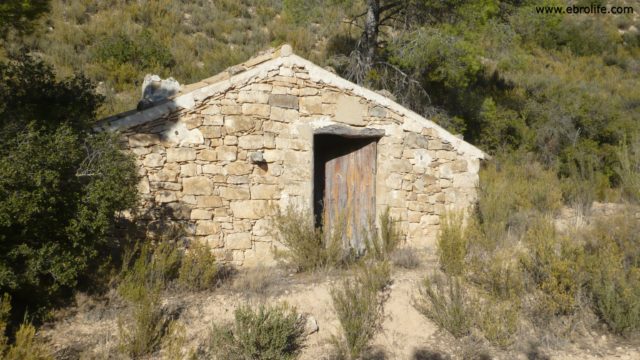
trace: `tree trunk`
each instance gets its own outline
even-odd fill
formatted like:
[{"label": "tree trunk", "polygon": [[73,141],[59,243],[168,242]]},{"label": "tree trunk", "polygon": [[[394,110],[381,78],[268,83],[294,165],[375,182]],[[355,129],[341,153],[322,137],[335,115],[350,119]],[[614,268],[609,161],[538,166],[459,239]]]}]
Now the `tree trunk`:
[{"label": "tree trunk", "polygon": [[363,36],[363,40],[361,46],[363,46],[363,52],[365,64],[365,68],[370,69],[374,63],[376,50],[378,45],[378,39],[380,15],[380,0],[367,0],[367,11],[365,19],[365,24]]}]

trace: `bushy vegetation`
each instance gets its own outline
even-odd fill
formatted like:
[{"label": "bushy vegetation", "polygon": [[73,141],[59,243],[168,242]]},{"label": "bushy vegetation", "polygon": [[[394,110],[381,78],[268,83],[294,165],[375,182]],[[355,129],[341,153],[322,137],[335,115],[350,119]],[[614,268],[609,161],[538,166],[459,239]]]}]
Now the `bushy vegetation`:
[{"label": "bushy vegetation", "polygon": [[91,129],[101,97],[95,94],[92,84],[81,75],[58,81],[51,67],[29,56],[22,56],[14,60],[0,64],[0,141],[3,145],[0,153],[0,293],[11,293],[13,304],[13,321],[20,321],[27,307],[36,321],[40,320],[46,309],[64,302],[76,287],[90,288],[95,285],[97,279],[106,277],[110,256],[120,246],[119,242],[109,239],[120,212],[135,206],[137,197],[137,177],[133,160],[120,151],[116,139],[108,134],[92,134]]},{"label": "bushy vegetation", "polygon": [[49,350],[40,340],[36,338],[36,330],[33,325],[26,323],[21,324],[15,334],[15,338],[12,345],[8,345],[8,340],[5,334],[8,323],[11,310],[11,304],[9,294],[4,294],[0,300],[0,359],[9,360],[48,360],[53,359]]},{"label": "bushy vegetation", "polygon": [[334,338],[337,358],[354,359],[359,359],[367,349],[375,334],[381,327],[385,297],[385,289],[390,283],[390,270],[388,261],[368,263],[360,264],[353,278],[345,279],[341,285],[332,289],[331,294],[335,310],[342,329],[342,334]]},{"label": "bushy vegetation", "polygon": [[245,305],[238,308],[235,312],[235,321],[231,327],[214,326],[211,339],[210,354],[214,359],[255,359],[262,360],[295,359],[301,347],[304,327],[304,319],[294,309],[285,304],[272,306],[260,305],[256,311]]},{"label": "bushy vegetation", "polygon": [[[553,170],[535,162],[520,165],[512,156],[508,161],[498,158],[481,170],[479,201],[477,207],[465,221],[459,216],[445,215],[442,220],[442,227],[438,241],[441,269],[447,276],[433,275],[426,278],[416,305],[427,316],[457,337],[465,336],[475,328],[490,342],[503,348],[511,345],[520,326],[529,324],[545,333],[562,326],[561,318],[578,320],[581,312],[589,311],[594,313],[616,334],[627,334],[638,331],[640,324],[638,294],[639,289],[640,219],[636,216],[637,208],[631,205],[620,213],[603,218],[595,218],[594,222],[581,228],[557,230],[553,218],[562,202],[562,192]],[[640,176],[637,171],[629,176]]]}]

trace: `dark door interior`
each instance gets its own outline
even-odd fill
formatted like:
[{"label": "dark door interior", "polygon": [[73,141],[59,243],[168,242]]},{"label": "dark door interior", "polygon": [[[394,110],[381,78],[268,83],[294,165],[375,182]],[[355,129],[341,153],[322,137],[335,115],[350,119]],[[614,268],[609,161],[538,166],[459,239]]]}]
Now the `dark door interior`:
[{"label": "dark door interior", "polygon": [[346,226],[343,242],[355,249],[361,250],[365,248],[363,229],[368,229],[371,221],[375,218],[375,192],[376,150],[377,138],[350,138],[334,135],[322,135],[314,135],[314,212],[317,224],[333,229],[342,220]]}]

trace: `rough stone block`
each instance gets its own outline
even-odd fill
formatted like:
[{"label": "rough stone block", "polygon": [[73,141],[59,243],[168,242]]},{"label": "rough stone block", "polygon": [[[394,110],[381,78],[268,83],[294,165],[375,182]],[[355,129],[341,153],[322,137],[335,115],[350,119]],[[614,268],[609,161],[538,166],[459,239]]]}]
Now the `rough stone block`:
[{"label": "rough stone block", "polygon": [[259,199],[261,200],[280,199],[280,191],[277,185],[258,184],[251,186],[251,199],[255,200]]},{"label": "rough stone block", "polygon": [[221,127],[219,126],[201,126],[199,129],[201,132],[204,138],[220,138],[221,136]]},{"label": "rough stone block", "polygon": [[222,174],[223,172],[223,168],[221,165],[211,164],[206,164],[208,165],[203,165],[202,170],[203,173],[208,174]]},{"label": "rough stone block", "polygon": [[163,190],[164,191],[157,191],[155,197],[155,201],[158,203],[168,203],[177,201],[177,197],[176,192]]},{"label": "rough stone block", "polygon": [[242,113],[246,115],[250,115],[264,117],[268,118],[270,114],[270,106],[266,104],[250,104],[246,103],[242,105]]},{"label": "rough stone block", "polygon": [[253,219],[257,220],[263,217],[269,213],[269,201],[265,200],[242,200],[240,201],[232,201],[230,205],[233,216],[238,219]]},{"label": "rough stone block", "polygon": [[196,153],[195,149],[191,148],[168,148],[167,151],[167,162],[179,162],[195,160],[196,158]]},{"label": "rough stone block", "polygon": [[196,222],[196,235],[214,235],[220,232],[220,224],[214,221],[210,220],[200,220]]},{"label": "rough stone block", "polygon": [[251,164],[240,162],[234,162],[225,166],[225,168],[226,174],[231,175],[246,175],[251,173],[253,169],[254,166]]},{"label": "rough stone block", "polygon": [[152,154],[147,155],[144,160],[143,162],[144,166],[149,167],[159,167],[163,165],[165,161],[164,157],[160,154],[154,153],[150,153]]},{"label": "rough stone block", "polygon": [[297,96],[282,94],[270,94],[268,103],[273,107],[283,108],[288,109],[293,109],[297,110],[299,107],[299,101]]},{"label": "rough stone block", "polygon": [[234,250],[250,249],[252,245],[251,242],[251,234],[244,232],[242,233],[234,233],[226,235],[226,242],[225,246],[227,249]]},{"label": "rough stone block", "polygon": [[197,174],[197,165],[195,164],[185,164],[180,166],[180,177],[189,177],[196,176]]},{"label": "rough stone block", "polygon": [[212,217],[212,212],[207,210],[199,209],[194,209],[191,211],[190,218],[193,220],[210,220]]},{"label": "rough stone block", "polygon": [[228,134],[234,134],[238,132],[244,132],[252,130],[259,126],[260,123],[254,119],[248,116],[226,116],[225,119],[225,129]]},{"label": "rough stone block", "polygon": [[197,205],[198,207],[207,208],[215,208],[220,207],[223,205],[222,198],[219,196],[198,196],[196,197]]},{"label": "rough stone block", "polygon": [[213,192],[213,185],[211,181],[207,177],[203,176],[199,176],[197,177],[183,178],[183,191],[185,194],[200,195],[211,195]]},{"label": "rough stone block", "polygon": [[239,137],[238,146],[241,148],[251,150],[259,149],[263,148],[264,144],[264,139],[262,135],[247,135]]},{"label": "rough stone block", "polygon": [[212,161],[216,161],[217,159],[217,153],[215,150],[209,149],[204,149],[199,152],[197,157],[199,160]]},{"label": "rough stone block", "polygon": [[309,96],[300,98],[300,112],[306,114],[322,114],[322,98],[319,96]]},{"label": "rough stone block", "polygon": [[224,187],[220,188],[220,196],[225,199],[230,200],[248,200],[250,197],[250,192],[248,188],[244,188],[235,186],[231,187]]},{"label": "rough stone block", "polygon": [[159,144],[161,143],[161,139],[159,135],[155,134],[133,134],[128,137],[129,147],[146,147]]},{"label": "rough stone block", "polygon": [[223,161],[235,161],[237,158],[237,147],[235,146],[221,146],[216,149],[217,157],[217,159]]},{"label": "rough stone block", "polygon": [[269,93],[262,91],[240,91],[238,94],[238,102],[243,103],[258,103],[265,104],[269,102]]}]

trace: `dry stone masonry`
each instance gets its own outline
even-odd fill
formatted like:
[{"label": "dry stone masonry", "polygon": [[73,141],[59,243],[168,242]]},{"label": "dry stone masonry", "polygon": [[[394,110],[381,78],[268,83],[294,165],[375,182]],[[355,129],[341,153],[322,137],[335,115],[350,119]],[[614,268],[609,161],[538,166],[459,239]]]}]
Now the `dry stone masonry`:
[{"label": "dry stone masonry", "polygon": [[219,260],[250,266],[272,262],[272,248],[279,245],[271,234],[269,216],[290,204],[312,208],[314,171],[314,133],[378,134],[375,182],[375,202],[378,213],[389,207],[392,216],[398,219],[410,245],[418,247],[433,247],[441,215],[448,209],[463,209],[475,201],[480,160],[486,156],[481,151],[385,97],[351,83],[291,53],[290,47],[286,45],[279,49],[267,52],[212,78],[182,88],[182,92],[166,103],[103,120],[100,124],[102,129],[121,131],[125,148],[136,157],[141,178],[139,188],[143,201],[139,219],[149,222],[150,232],[172,222],[184,223],[190,240],[207,242]]}]

